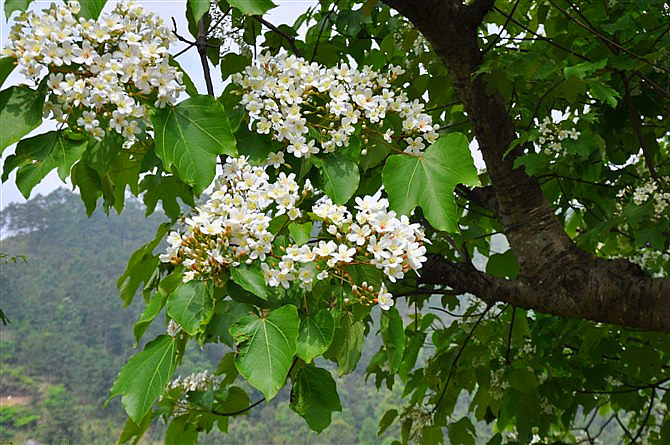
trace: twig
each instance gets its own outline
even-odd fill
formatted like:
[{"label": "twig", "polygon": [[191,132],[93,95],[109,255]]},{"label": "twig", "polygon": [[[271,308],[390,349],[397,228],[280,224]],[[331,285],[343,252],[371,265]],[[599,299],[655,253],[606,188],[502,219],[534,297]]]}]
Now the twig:
[{"label": "twig", "polygon": [[436,411],[442,401],[447,389],[451,379],[457,367],[458,361],[469,341],[486,314],[490,309],[494,305],[489,304],[484,312],[480,316],[475,323],[473,327],[468,334],[457,354],[453,362],[448,375],[447,379],[438,399],[430,412],[431,415]]},{"label": "twig", "polygon": [[511,364],[509,356],[513,329],[515,319],[516,307],[513,307],[513,309],[511,319],[508,336],[507,343],[507,345],[505,357],[505,362],[507,365]]},{"label": "twig", "polygon": [[656,394],[654,389],[652,389],[652,393],[650,397],[649,404],[645,417],[636,434],[631,443],[636,443],[638,438],[640,437],[649,419],[653,406]]},{"label": "twig", "polygon": [[482,50],[482,55],[486,54],[491,48],[493,48],[500,39],[502,34],[506,29],[517,7],[521,0],[516,0],[509,14],[506,18],[506,20],[501,29],[497,34],[495,38]]},{"label": "twig", "polygon": [[644,156],[645,163],[653,179],[658,182],[658,177],[652,157],[652,156],[642,134],[640,118],[634,107],[630,89],[629,81],[625,73],[621,71],[621,76],[623,80],[626,102],[632,125],[634,129]]},{"label": "twig", "polygon": [[314,62],[315,56],[316,58],[317,51],[323,31],[324,31],[325,25],[329,19],[331,14],[333,13],[336,7],[337,7],[340,0],[336,0],[331,8],[323,19],[323,21],[318,35],[310,62]]},{"label": "twig", "polygon": [[283,31],[273,24],[264,19],[262,16],[254,15],[251,17],[274,32],[287,40],[294,54],[299,57],[303,57],[295,44],[295,37],[289,35]]}]

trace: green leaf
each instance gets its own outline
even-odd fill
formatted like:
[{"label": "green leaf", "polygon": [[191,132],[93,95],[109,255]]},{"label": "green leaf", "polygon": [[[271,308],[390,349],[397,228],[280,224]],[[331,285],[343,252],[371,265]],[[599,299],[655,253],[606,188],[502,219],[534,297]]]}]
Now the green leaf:
[{"label": "green leaf", "polygon": [[113,184],[114,190],[114,207],[119,215],[124,208],[125,198],[125,192],[128,185],[132,193],[137,196],[139,192],[138,184],[141,165],[141,159],[132,155],[129,151],[121,151],[113,161],[107,174]]},{"label": "green leaf", "polygon": [[143,178],[140,184],[140,191],[147,190],[143,197],[143,201],[146,207],[146,216],[150,215],[154,211],[159,200],[162,202],[162,209],[169,218],[174,221],[182,215],[182,209],[177,199],[178,198],[191,207],[195,206],[192,189],[179,178],[172,175],[166,176],[160,175],[148,175]]},{"label": "green leaf", "polygon": [[387,354],[392,374],[397,372],[402,362],[405,346],[405,333],[403,327],[403,322],[399,312],[394,306],[387,311],[382,311],[381,324],[381,330],[382,338]]},{"label": "green leaf", "polygon": [[168,296],[160,292],[156,292],[144,309],[138,321],[134,324],[133,331],[135,339],[135,347],[137,347],[139,341],[153,320],[160,312],[165,305]]},{"label": "green leaf", "polygon": [[127,414],[135,424],[139,424],[154,403],[163,392],[165,387],[172,377],[177,363],[176,344],[176,339],[166,335],[162,335],[146,345],[144,350],[132,356],[119,373],[110,391],[108,402],[117,395],[122,395],[122,404]]},{"label": "green leaf", "polygon": [[167,168],[174,168],[181,179],[186,183],[193,186],[197,196],[211,183],[215,175],[217,156],[221,154],[237,155],[235,139],[230,129],[225,111],[221,103],[208,96],[194,96],[180,103],[175,107],[166,107],[152,113],[151,119],[154,126],[156,153]]},{"label": "green leaf", "polygon": [[448,434],[451,444],[458,445],[475,445],[474,436],[477,434],[474,426],[469,418],[463,417],[457,422],[449,424],[448,430]]},{"label": "green leaf", "polygon": [[149,281],[159,263],[158,258],[153,255],[153,251],[163,239],[170,228],[170,224],[164,222],[158,228],[154,239],[137,249],[131,256],[128,262],[126,269],[117,282],[117,287],[120,288],[120,296],[123,303],[124,307],[129,305],[141,283],[145,283]]},{"label": "green leaf", "polygon": [[192,280],[178,286],[169,297],[167,303],[167,313],[171,317],[190,335],[195,335],[203,323],[206,323],[211,318],[213,309],[210,289],[206,284],[201,281]]},{"label": "green leaf", "polygon": [[338,375],[341,376],[347,374],[355,369],[361,355],[363,339],[363,335],[365,327],[362,321],[353,322],[353,315],[350,313],[344,313],[340,319],[340,324],[336,329],[330,347],[323,356],[338,363]]},{"label": "green leaf", "polygon": [[318,433],[322,431],[330,424],[333,411],[341,411],[342,409],[338,393],[337,394],[336,384],[329,371],[307,364],[299,370],[292,389],[290,407],[304,418],[312,430]]},{"label": "green leaf", "polygon": [[226,80],[231,74],[241,72],[243,69],[251,64],[251,56],[246,56],[234,53],[227,53],[222,57],[221,63],[222,79]]},{"label": "green leaf", "polygon": [[586,75],[596,71],[603,68],[607,65],[607,58],[600,60],[596,62],[586,62],[582,63],[569,67],[564,67],[564,74],[566,79],[571,76],[573,76],[579,79],[583,79]]},{"label": "green leaf", "polygon": [[[2,131],[0,131],[0,154],[9,145],[18,141],[24,136],[39,126],[42,121],[43,108],[45,97],[40,91],[33,90],[24,86],[13,86],[0,92],[0,122],[2,122]],[[7,173],[3,171],[3,179]]]},{"label": "green leaf", "polygon": [[520,270],[520,267],[518,261],[514,253],[511,249],[501,254],[494,254],[489,257],[486,266],[486,273],[503,278],[516,278]]},{"label": "green leaf", "polygon": [[392,409],[387,411],[382,418],[379,423],[379,429],[377,433],[378,436],[381,436],[387,428],[388,428],[398,415],[398,411],[396,409]]},{"label": "green leaf", "polygon": [[195,22],[198,22],[202,17],[204,15],[209,11],[210,5],[210,0],[188,0],[192,11],[193,17]]},{"label": "green leaf", "polygon": [[14,69],[17,65],[16,63],[16,59],[12,57],[2,57],[0,60],[0,87],[9,75]]},{"label": "green leaf", "polygon": [[94,169],[90,167],[84,162],[78,162],[72,169],[71,179],[74,187],[78,187],[79,189],[80,196],[85,205],[87,215],[90,217],[96,209],[97,201],[102,193],[102,185],[100,177]]},{"label": "green leaf", "polygon": [[152,411],[145,416],[139,424],[135,424],[131,419],[127,419],[117,443],[121,444],[130,443],[132,438],[136,438],[131,442],[136,445],[147,430],[151,424],[156,415],[156,413]]},{"label": "green leaf", "polygon": [[89,142],[84,154],[84,158],[87,164],[101,174],[105,173],[109,168],[112,162],[120,152],[122,148],[124,140],[118,133],[110,131],[105,133],[105,134],[101,141],[94,140]]},{"label": "green leaf", "polygon": [[358,165],[353,161],[345,156],[330,154],[321,159],[315,161],[321,173],[323,191],[337,204],[344,204],[350,199],[358,187],[360,179]]},{"label": "green leaf", "polygon": [[229,352],[224,355],[219,362],[214,372],[214,375],[224,375],[221,381],[221,386],[226,386],[233,383],[239,374],[235,365],[235,352]]},{"label": "green leaf", "polygon": [[589,90],[592,95],[597,99],[603,102],[605,102],[613,108],[615,108],[617,104],[617,98],[620,98],[620,94],[614,89],[610,86],[598,80],[591,80],[589,83]]},{"label": "green leaf", "polygon": [[100,14],[104,8],[107,0],[81,0],[80,3],[80,11],[77,15],[86,19],[90,19],[97,20]]},{"label": "green leaf", "polygon": [[329,310],[324,308],[313,314],[306,317],[301,321],[299,333],[296,344],[296,352],[298,356],[308,363],[326,351],[332,342],[334,330],[334,322]]},{"label": "green leaf", "polygon": [[239,266],[230,269],[232,280],[244,289],[265,300],[267,300],[267,292],[266,283],[262,272],[257,265],[240,264]]},{"label": "green leaf", "polygon": [[233,337],[238,347],[238,353],[235,362],[237,368],[241,375],[245,377],[250,384],[262,392],[268,401],[274,397],[284,384],[290,368],[296,349],[295,341],[298,335],[299,325],[299,320],[296,307],[292,305],[285,305],[271,312],[263,318],[253,315],[243,317],[230,327],[230,333]]},{"label": "green leaf", "polygon": [[293,223],[289,224],[288,228],[291,235],[296,244],[301,245],[305,244],[309,241],[311,237],[312,227],[312,222],[307,222],[302,224],[297,223]]},{"label": "green leaf", "polygon": [[17,145],[15,154],[8,157],[5,161],[3,175],[3,180],[14,169],[18,168],[16,176],[16,184],[24,197],[28,198],[33,188],[53,169],[57,168],[59,177],[64,181],[69,176],[72,166],[82,155],[86,147],[86,139],[76,140],[70,139],[61,131],[52,131],[29,138],[21,140]]},{"label": "green leaf", "polygon": [[26,11],[32,0],[5,0],[4,5],[5,18],[8,20],[14,11]]},{"label": "green leaf", "polygon": [[278,147],[273,142],[269,135],[259,134],[254,131],[247,130],[246,125],[241,126],[236,134],[238,150],[241,155],[248,156],[250,164],[255,165],[262,165],[267,159],[270,153],[277,151]]},{"label": "green leaf", "polygon": [[261,15],[271,9],[275,8],[277,6],[270,0],[228,0],[229,4],[239,10],[242,14],[249,15]]},{"label": "green leaf", "polygon": [[462,133],[451,133],[441,137],[420,156],[413,156],[402,154],[393,155],[388,158],[382,172],[384,186],[388,194],[391,208],[400,214],[408,215],[417,206],[421,206],[427,219],[435,229],[451,232],[458,231],[457,216],[457,208],[454,198],[454,190],[457,184],[478,185],[479,181],[476,168],[471,155],[467,139]]}]

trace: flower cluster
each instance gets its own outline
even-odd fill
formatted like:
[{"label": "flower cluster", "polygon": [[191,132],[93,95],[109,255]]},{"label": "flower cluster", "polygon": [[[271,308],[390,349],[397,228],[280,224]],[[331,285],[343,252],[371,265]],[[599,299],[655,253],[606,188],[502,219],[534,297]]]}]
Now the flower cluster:
[{"label": "flower cluster", "polygon": [[168,390],[180,388],[185,392],[202,391],[206,390],[211,387],[216,388],[219,384],[221,379],[211,374],[206,370],[199,373],[191,374],[183,378],[180,376],[168,384]]},{"label": "flower cluster", "polygon": [[272,250],[273,234],[268,231],[272,217],[286,214],[292,221],[302,216],[302,212],[297,206],[301,198],[309,194],[312,189],[310,184],[306,183],[301,193],[294,174],[279,173],[277,181],[270,183],[268,175],[263,167],[252,167],[244,157],[229,158],[223,168],[223,174],[218,178],[212,195],[205,204],[197,208],[197,214],[190,218],[185,218],[185,233],[172,232],[168,237],[169,246],[166,253],[160,256],[161,261],[176,264],[182,263],[186,269],[183,281],[189,281],[195,278],[210,279],[216,282],[224,270],[238,265],[242,262],[250,262],[256,259],[263,261]]},{"label": "flower cluster", "polygon": [[[347,266],[358,264],[372,265],[381,270],[387,279],[394,282],[398,279],[402,279],[408,270],[418,270],[426,260],[426,247],[422,244],[426,241],[418,224],[411,224],[406,216],[397,217],[395,212],[388,210],[388,201],[377,196],[357,197],[355,207],[358,211],[354,217],[345,206],[334,205],[327,197],[321,198],[312,208],[312,212],[321,222],[332,239],[320,240],[311,247],[307,245],[291,245],[286,248],[286,252],[274,267],[263,264],[263,271],[268,285],[288,287],[291,281],[298,281],[300,286],[309,290],[315,280],[326,279],[330,274],[347,279]],[[387,311],[393,304],[392,296],[383,283],[378,291],[365,282],[360,284],[352,283],[353,292],[364,300],[369,296]],[[320,268],[321,272],[316,273],[316,268]]]},{"label": "flower cluster", "polygon": [[101,15],[98,21],[75,17],[81,7],[77,1],[70,1],[61,6],[52,5],[41,13],[29,12],[21,13],[11,31],[9,42],[3,54],[17,59],[20,72],[39,83],[45,76],[49,94],[44,110],[46,116],[52,115],[56,119],[73,127],[80,127],[100,141],[108,129],[117,131],[131,144],[142,130],[151,125],[143,101],[152,101],[157,108],[174,103],[184,88],[181,84],[182,73],[169,64],[168,48],[174,37],[161,18],[144,10],[142,5],[131,3],[118,3],[111,14]]},{"label": "flower cluster", "polygon": [[545,154],[550,155],[558,154],[560,156],[564,156],[566,152],[561,142],[566,139],[577,140],[581,133],[574,128],[569,130],[561,129],[557,124],[553,123],[551,117],[545,117],[539,127],[540,135],[538,139],[538,143],[543,146]]},{"label": "flower cluster", "polygon": [[[658,218],[662,216],[665,210],[670,204],[670,193],[658,189],[657,181],[651,180],[644,183],[633,191],[633,202],[638,206],[643,204],[648,200],[651,195],[654,199],[654,215]],[[670,178],[665,177],[664,180],[667,183]]]},{"label": "flower cluster", "polygon": [[[398,67],[391,67],[387,73],[380,73],[365,65],[360,71],[344,63],[332,68],[326,68],[316,63],[310,63],[299,57],[282,55],[275,56],[261,55],[256,63],[233,77],[233,81],[242,87],[243,94],[241,103],[246,107],[255,130],[261,134],[271,134],[274,139],[287,144],[287,152],[299,158],[322,152],[328,153],[347,146],[358,125],[370,133],[375,133],[388,143],[399,142],[405,146],[404,151],[411,154],[420,154],[427,144],[435,142],[438,137],[438,125],[433,125],[431,116],[423,112],[424,104],[417,99],[410,101],[405,93],[393,88],[390,83],[404,71]],[[392,129],[381,132],[384,120],[389,113],[397,113],[402,119],[402,132],[395,137]]]},{"label": "flower cluster", "polygon": [[[293,175],[279,174],[275,182],[270,182],[265,167],[253,167],[243,158],[228,158],[214,191],[208,201],[198,208],[194,216],[185,219],[185,233],[174,231],[169,235],[167,252],[160,256],[161,261],[185,265],[184,282],[196,278],[220,283],[227,269],[258,260],[266,282],[269,286],[289,288],[294,281],[303,289],[310,290],[315,281],[327,279],[332,276],[349,283],[361,302],[376,302],[384,309],[389,309],[394,302],[384,283],[377,289],[366,283],[356,283],[350,277],[347,267],[355,265],[373,266],[381,270],[387,279],[394,282],[410,270],[418,271],[426,260],[425,237],[418,224],[412,224],[407,217],[388,210],[389,203],[378,194],[374,196],[356,197],[355,216],[345,206],[335,205],[325,195],[304,210],[299,207],[309,198],[318,194],[307,181],[301,191]],[[286,213],[288,220],[296,220],[308,213],[318,221],[323,235],[304,245],[295,244],[277,248],[273,247],[274,235],[269,230],[270,220]]]}]

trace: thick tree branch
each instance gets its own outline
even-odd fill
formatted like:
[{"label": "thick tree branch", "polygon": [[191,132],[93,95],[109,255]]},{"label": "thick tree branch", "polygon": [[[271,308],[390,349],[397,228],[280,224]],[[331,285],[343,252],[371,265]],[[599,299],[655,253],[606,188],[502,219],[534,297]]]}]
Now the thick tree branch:
[{"label": "thick tree branch", "polygon": [[474,75],[483,60],[477,37],[477,23],[473,18],[473,9],[457,0],[425,0],[421,2],[406,0],[384,0],[387,4],[406,16],[432,44],[434,50],[449,72],[463,102],[490,176],[497,202],[497,216],[505,230],[505,234],[521,266],[520,277],[510,281],[489,276],[460,263],[455,264],[443,259],[433,260],[431,273],[423,272],[424,283],[466,288],[486,302],[501,301],[524,308],[566,317],[574,317],[624,325],[628,327],[670,332],[670,279],[653,279],[635,265],[623,260],[604,260],[581,251],[565,233],[552,208],[545,198],[536,178],[528,176],[523,168],[514,168],[514,162],[523,147],[506,152],[516,138],[514,123],[500,94],[489,94],[483,76]]}]

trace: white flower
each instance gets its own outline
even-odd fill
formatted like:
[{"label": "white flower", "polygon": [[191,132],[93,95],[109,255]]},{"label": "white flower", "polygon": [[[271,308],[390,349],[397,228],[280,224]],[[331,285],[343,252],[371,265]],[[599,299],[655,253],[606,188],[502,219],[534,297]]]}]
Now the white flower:
[{"label": "white flower", "polygon": [[391,294],[387,290],[384,284],[382,283],[380,290],[377,296],[378,304],[382,310],[388,310],[394,305],[394,301]]}]

